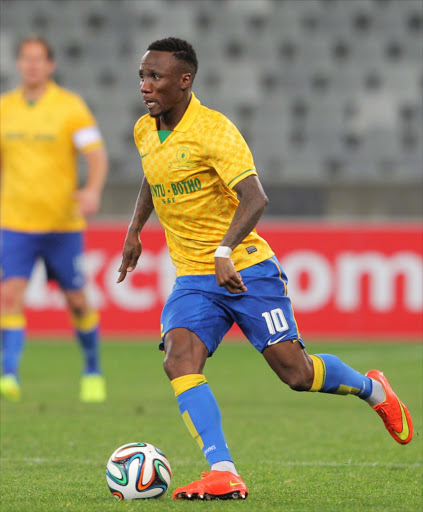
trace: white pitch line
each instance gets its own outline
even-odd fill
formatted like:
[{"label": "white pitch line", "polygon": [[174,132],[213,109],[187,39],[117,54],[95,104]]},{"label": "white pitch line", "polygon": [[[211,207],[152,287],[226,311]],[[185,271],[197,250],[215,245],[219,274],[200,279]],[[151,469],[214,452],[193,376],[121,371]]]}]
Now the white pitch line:
[{"label": "white pitch line", "polygon": [[422,462],[406,463],[374,462],[356,462],[349,460],[345,462],[335,462],[313,461],[294,462],[288,461],[266,461],[266,463],[285,466],[310,466],[321,467],[319,466],[328,467],[373,467],[403,468],[417,468],[422,466]]},{"label": "white pitch line", "polygon": [[[306,461],[276,461],[266,460],[266,464],[290,467],[372,467],[395,468],[418,468],[422,467],[422,462],[407,463],[373,462],[368,461],[360,462],[356,462],[349,460],[344,462]],[[15,458],[6,458],[0,457],[0,463],[7,462],[25,462],[41,464],[80,464],[95,465],[99,463],[92,460],[67,461],[58,459],[34,458],[23,458],[19,459]],[[188,462],[180,460],[174,462],[180,464]]]}]

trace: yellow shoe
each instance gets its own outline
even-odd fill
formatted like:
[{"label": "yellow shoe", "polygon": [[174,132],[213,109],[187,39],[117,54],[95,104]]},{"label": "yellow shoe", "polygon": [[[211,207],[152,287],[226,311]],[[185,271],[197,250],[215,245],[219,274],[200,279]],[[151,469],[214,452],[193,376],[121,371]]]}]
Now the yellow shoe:
[{"label": "yellow shoe", "polygon": [[86,374],[81,377],[80,398],[81,401],[87,403],[100,403],[106,401],[106,389],[105,380],[103,376],[99,374]]},{"label": "yellow shoe", "polygon": [[9,374],[1,376],[0,381],[0,394],[10,401],[15,402],[20,401],[21,397],[21,391],[20,386],[16,377],[12,374]]}]

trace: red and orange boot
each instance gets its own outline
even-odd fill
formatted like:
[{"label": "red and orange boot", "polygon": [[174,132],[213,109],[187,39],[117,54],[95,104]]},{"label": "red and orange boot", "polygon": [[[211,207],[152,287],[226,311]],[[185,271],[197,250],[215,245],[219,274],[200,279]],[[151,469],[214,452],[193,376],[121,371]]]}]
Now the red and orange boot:
[{"label": "red and orange boot", "polygon": [[246,499],[248,495],[248,489],[240,477],[228,471],[218,471],[214,470],[209,472],[203,472],[201,480],[197,480],[186,486],[177,488],[173,493],[173,499],[180,500],[184,499],[189,500],[219,500],[242,499]]},{"label": "red and orange boot", "polygon": [[384,374],[378,370],[372,370],[366,373],[366,376],[380,382],[385,392],[385,401],[372,407],[379,415],[382,419],[386,428],[392,437],[400,444],[406,444],[411,441],[413,434],[413,426],[410,414],[404,403],[396,396]]}]

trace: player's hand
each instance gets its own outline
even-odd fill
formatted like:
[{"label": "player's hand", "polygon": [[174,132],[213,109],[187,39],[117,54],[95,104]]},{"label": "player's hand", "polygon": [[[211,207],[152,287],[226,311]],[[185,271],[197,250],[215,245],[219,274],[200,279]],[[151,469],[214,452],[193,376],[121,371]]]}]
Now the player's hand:
[{"label": "player's hand", "polygon": [[117,284],[121,282],[125,279],[127,272],[132,272],[135,268],[142,251],[142,244],[140,240],[138,232],[128,231],[124,244],[122,256],[122,261],[118,271],[120,274],[117,280]]},{"label": "player's hand", "polygon": [[82,215],[86,216],[91,215],[97,213],[100,207],[101,198],[101,194],[98,190],[90,188],[83,188],[75,191],[75,197],[78,202],[79,211]]},{"label": "player's hand", "polygon": [[217,282],[219,286],[224,286],[230,293],[235,294],[241,293],[247,291],[247,289],[243,282],[240,274],[236,270],[232,258],[224,258],[218,257],[214,259],[215,263],[215,270]]}]

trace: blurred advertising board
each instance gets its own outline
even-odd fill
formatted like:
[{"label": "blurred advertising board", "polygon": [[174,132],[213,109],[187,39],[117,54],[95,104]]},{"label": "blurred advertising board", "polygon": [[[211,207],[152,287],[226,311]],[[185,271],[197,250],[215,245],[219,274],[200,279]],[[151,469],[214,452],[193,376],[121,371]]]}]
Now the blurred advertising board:
[{"label": "blurred advertising board", "polygon": [[[289,278],[288,291],[293,303],[297,321],[303,337],[340,338],[421,339],[423,331],[423,225],[416,223],[333,223],[317,222],[262,222],[257,230],[270,244]],[[91,224],[86,237],[86,254],[83,263],[87,276],[87,287],[90,299],[102,314],[102,335],[112,337],[159,338],[161,309],[173,286],[175,271],[169,257],[162,228],[153,223],[142,232],[143,253],[136,270],[122,283],[116,284],[126,229],[126,223]],[[53,283],[46,283],[44,267],[37,265],[27,292],[28,331],[29,335],[48,335],[69,334],[70,324],[63,298]],[[240,330],[233,328],[229,334],[239,336]]]}]

